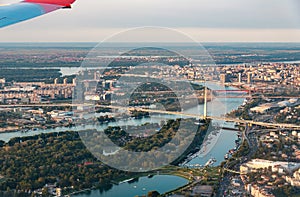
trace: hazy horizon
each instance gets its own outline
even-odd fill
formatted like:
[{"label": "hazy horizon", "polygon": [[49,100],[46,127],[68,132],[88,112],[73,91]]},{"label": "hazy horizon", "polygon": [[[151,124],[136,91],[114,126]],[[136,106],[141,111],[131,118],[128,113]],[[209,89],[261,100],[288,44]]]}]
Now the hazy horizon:
[{"label": "hazy horizon", "polygon": [[[1,33],[0,42],[99,42],[109,37],[125,30],[143,26],[166,27],[171,28],[184,33],[188,35],[199,42],[300,42],[300,2],[297,0],[247,0],[243,1],[237,0],[188,0],[184,1],[176,0],[167,0],[163,1],[157,0],[77,0],[73,5],[71,10],[60,10],[41,17],[1,29]],[[0,4],[17,2],[17,0],[0,0]]]}]

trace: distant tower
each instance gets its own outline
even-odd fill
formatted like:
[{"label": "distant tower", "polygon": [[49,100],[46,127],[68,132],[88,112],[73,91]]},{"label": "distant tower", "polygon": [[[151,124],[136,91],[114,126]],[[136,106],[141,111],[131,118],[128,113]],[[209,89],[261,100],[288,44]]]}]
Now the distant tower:
[{"label": "distant tower", "polygon": [[204,113],[203,116],[205,120],[207,117],[207,88],[205,85],[204,94]]},{"label": "distant tower", "polygon": [[54,80],[54,84],[57,85],[58,83],[58,78],[55,78]]},{"label": "distant tower", "polygon": [[242,83],[242,73],[238,73],[238,83]]},{"label": "distant tower", "polygon": [[226,83],[226,74],[220,74],[220,81],[222,84]]},{"label": "distant tower", "polygon": [[247,75],[247,83],[250,84],[252,83],[252,73],[248,72]]},{"label": "distant tower", "polygon": [[67,85],[67,78],[64,78],[63,83],[65,85]]},{"label": "distant tower", "polygon": [[97,72],[95,70],[94,75],[94,80],[97,80],[98,78]]},{"label": "distant tower", "polygon": [[72,83],[75,87],[76,85],[76,78],[73,78]]}]

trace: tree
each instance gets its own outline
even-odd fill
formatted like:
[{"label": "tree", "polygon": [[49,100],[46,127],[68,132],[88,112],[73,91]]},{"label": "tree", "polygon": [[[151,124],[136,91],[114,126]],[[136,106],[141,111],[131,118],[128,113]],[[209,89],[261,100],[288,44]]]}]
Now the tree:
[{"label": "tree", "polygon": [[44,197],[48,197],[49,195],[48,188],[44,187],[42,190],[42,196]]},{"label": "tree", "polygon": [[146,196],[151,197],[157,197],[161,194],[159,192],[155,191],[151,191],[147,193],[149,194]]},{"label": "tree", "polygon": [[0,147],[3,147],[5,144],[5,142],[1,140],[0,141]]}]

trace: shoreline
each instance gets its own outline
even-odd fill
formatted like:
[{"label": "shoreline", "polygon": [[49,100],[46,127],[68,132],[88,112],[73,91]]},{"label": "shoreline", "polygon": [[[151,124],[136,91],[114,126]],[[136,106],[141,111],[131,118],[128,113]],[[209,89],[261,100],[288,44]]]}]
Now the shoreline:
[{"label": "shoreline", "polygon": [[[192,184],[193,182],[188,176],[181,173],[176,172],[176,168],[172,171],[171,172],[166,169],[160,169],[162,170],[157,170],[157,172],[144,172],[137,176],[125,177],[124,179],[120,179],[127,182],[129,181],[127,180],[136,179],[145,178],[149,178],[149,175],[151,175],[151,178],[158,175],[166,175],[180,177],[186,180],[188,182],[184,185],[169,191],[167,191],[160,195],[164,195],[170,192],[172,192],[178,190],[179,188],[183,188],[188,186]],[[71,197],[75,195],[78,195],[86,193],[84,192],[89,192],[98,188],[94,186],[93,187],[84,189],[82,190],[72,192],[65,195],[66,196]],[[118,181],[113,181],[111,182],[114,186],[118,186],[122,181],[118,182],[120,183],[115,183]],[[177,167],[176,165],[175,167]]]}]

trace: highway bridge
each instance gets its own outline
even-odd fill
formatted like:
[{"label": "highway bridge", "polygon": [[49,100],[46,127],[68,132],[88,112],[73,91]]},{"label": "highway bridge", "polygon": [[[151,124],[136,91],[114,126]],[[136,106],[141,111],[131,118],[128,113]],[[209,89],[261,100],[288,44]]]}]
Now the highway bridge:
[{"label": "highway bridge", "polygon": [[51,104],[45,103],[47,104],[29,104],[24,105],[20,104],[12,105],[0,105],[0,108],[7,108],[28,107],[58,107],[62,106],[67,107],[76,107],[81,106],[90,107],[88,106],[95,107],[108,108],[112,109],[128,111],[139,111],[144,112],[161,114],[178,115],[178,116],[194,118],[201,119],[208,119],[224,121],[230,122],[234,122],[246,125],[256,125],[269,128],[278,128],[287,129],[300,130],[300,125],[281,123],[275,123],[259,122],[251,120],[246,120],[234,118],[225,117],[213,116],[206,116],[199,114],[194,114],[182,112],[172,111],[166,111],[153,109],[138,107],[130,107],[114,105],[104,105],[82,104],[69,104],[65,103],[57,104]]},{"label": "highway bridge", "polygon": [[98,107],[108,108],[115,109],[120,109],[130,111],[134,111],[132,110],[147,112],[151,113],[166,114],[179,115],[181,116],[194,118],[201,119],[208,119],[224,121],[240,123],[242,124],[255,125],[266,127],[281,128],[287,128],[296,130],[300,130],[300,125],[289,124],[281,123],[274,123],[258,122],[250,120],[245,120],[234,118],[223,117],[211,116],[206,116],[199,114],[192,114],[181,112],[169,111],[165,111],[152,109],[137,107],[131,107],[115,106],[95,105]]}]

